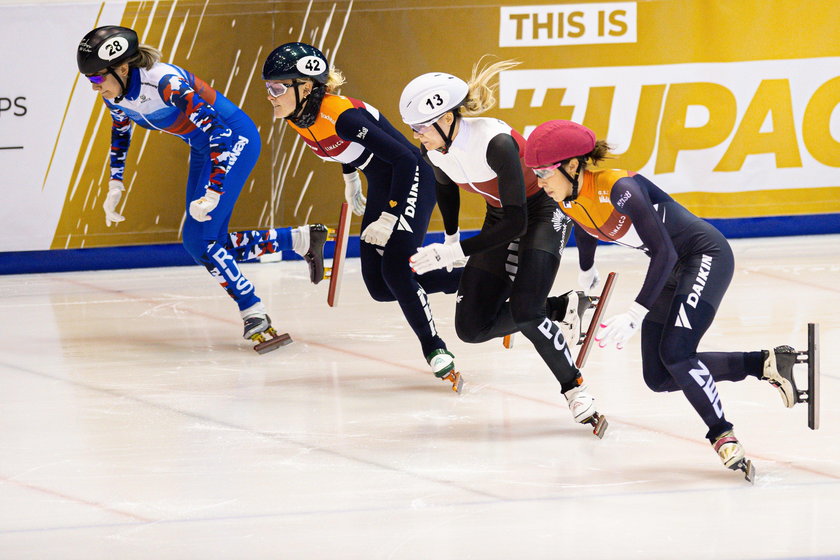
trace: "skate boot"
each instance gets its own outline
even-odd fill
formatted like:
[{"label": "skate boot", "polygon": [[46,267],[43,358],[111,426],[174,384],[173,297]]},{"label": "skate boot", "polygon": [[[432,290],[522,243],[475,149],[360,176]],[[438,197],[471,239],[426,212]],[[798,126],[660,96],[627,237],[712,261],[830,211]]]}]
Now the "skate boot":
[{"label": "skate boot", "polygon": [[578,344],[581,338],[581,323],[583,314],[595,305],[591,297],[587,296],[581,291],[571,291],[559,296],[547,297],[546,314],[549,319],[559,323],[561,331],[570,347]]},{"label": "skate boot", "polygon": [[324,259],[324,246],[328,238],[329,229],[324,224],[313,224],[308,226],[309,234],[309,245],[307,251],[303,256],[309,267],[310,275],[310,279],[313,284],[317,284],[325,278]]},{"label": "skate boot", "polygon": [[593,432],[598,438],[602,438],[608,426],[606,418],[598,413],[595,408],[594,399],[588,392],[588,385],[582,384],[563,393],[575,422],[589,424],[593,427]]},{"label": "skate boot", "polygon": [[746,459],[743,447],[735,436],[733,430],[727,430],[716,438],[712,444],[713,448],[718,454],[725,467],[734,470],[740,470],[744,472],[746,480],[752,483],[754,479],[755,471],[750,460]]},{"label": "skate boot", "polygon": [[430,353],[426,358],[436,377],[443,380],[447,380],[451,382],[453,391],[460,393],[463,383],[460,373],[455,370],[454,361],[454,355],[446,349],[439,348]]},{"label": "skate boot", "polygon": [[252,340],[258,335],[268,330],[271,326],[270,317],[266,314],[257,314],[259,315],[254,315],[244,318],[244,329],[243,338],[246,340]]},{"label": "skate boot", "polygon": [[243,317],[244,329],[243,338],[258,343],[254,346],[254,350],[261,354],[266,353],[291,343],[292,339],[288,333],[282,333],[278,334],[271,324],[270,318],[267,314],[258,312],[252,312]]},{"label": "skate boot", "polygon": [[796,402],[797,390],[793,376],[793,366],[796,362],[798,353],[795,349],[789,346],[778,346],[772,351],[763,350],[764,358],[763,376],[760,378],[767,381],[778,389],[783,400],[784,405],[788,408],[793,407]]}]

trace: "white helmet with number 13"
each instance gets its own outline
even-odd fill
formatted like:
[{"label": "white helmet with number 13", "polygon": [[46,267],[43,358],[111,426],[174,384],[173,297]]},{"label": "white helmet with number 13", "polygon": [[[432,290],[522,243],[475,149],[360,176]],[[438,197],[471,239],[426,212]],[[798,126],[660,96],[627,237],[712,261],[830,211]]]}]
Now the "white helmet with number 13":
[{"label": "white helmet with number 13", "polygon": [[427,125],[439,119],[442,115],[459,107],[465,102],[469,92],[469,87],[467,83],[455,76],[445,73],[436,72],[420,75],[407,84],[400,97],[399,106],[402,119],[408,125]]}]

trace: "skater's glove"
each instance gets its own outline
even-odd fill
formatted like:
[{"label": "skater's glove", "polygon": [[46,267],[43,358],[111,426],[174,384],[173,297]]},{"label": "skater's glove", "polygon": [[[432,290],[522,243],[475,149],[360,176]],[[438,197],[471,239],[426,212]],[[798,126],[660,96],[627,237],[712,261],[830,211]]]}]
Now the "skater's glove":
[{"label": "skater's glove", "polygon": [[354,215],[361,216],[365,213],[366,199],[362,192],[362,183],[360,179],[358,171],[354,171],[350,173],[343,174],[345,185],[345,198]]},{"label": "skater's glove", "polygon": [[[444,233],[444,245],[451,245],[456,244],[460,246],[459,242],[460,240],[460,230],[456,230],[456,232],[451,235]],[[451,271],[451,268],[461,268],[465,266],[467,262],[467,257],[462,257],[453,262],[452,266],[449,270]]]},{"label": "skater's glove", "polygon": [[578,283],[585,295],[590,295],[591,291],[597,287],[599,283],[599,274],[594,264],[589,270],[579,270]]},{"label": "skater's glove", "polygon": [[109,181],[109,190],[107,195],[103,204],[106,220],[106,226],[110,227],[112,222],[116,224],[125,220],[123,216],[116,211],[117,206],[125,189],[122,181],[113,179]]},{"label": "skater's glove", "polygon": [[217,206],[221,195],[219,193],[208,188],[209,189],[205,189],[205,194],[200,198],[192,201],[189,206],[189,212],[192,218],[200,222],[210,221],[213,218],[208,214],[213,211]]},{"label": "skater's glove", "polygon": [[603,348],[612,342],[615,342],[617,348],[622,349],[624,345],[640,327],[645,316],[649,312],[646,308],[635,302],[633,302],[627,312],[612,317],[600,324],[600,328],[595,337],[595,341]]},{"label": "skater's glove", "polygon": [[460,243],[448,244],[444,244],[434,243],[421,248],[409,259],[412,270],[418,274],[422,274],[445,267],[448,271],[452,271],[453,267],[458,260],[465,259]]},{"label": "skater's glove", "polygon": [[387,243],[392,233],[397,217],[392,214],[386,212],[382,212],[379,218],[367,226],[361,234],[360,239],[368,243],[384,247]]}]

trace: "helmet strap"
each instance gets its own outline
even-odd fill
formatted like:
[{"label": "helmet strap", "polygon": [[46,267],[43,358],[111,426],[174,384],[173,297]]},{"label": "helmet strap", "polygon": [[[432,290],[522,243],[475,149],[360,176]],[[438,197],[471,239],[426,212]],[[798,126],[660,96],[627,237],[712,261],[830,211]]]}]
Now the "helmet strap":
[{"label": "helmet strap", "polygon": [[579,178],[581,173],[584,168],[584,162],[578,157],[579,165],[573,178],[562,165],[558,169],[572,185],[572,192],[568,197],[564,199],[564,202],[570,202],[576,200],[579,194]]},{"label": "helmet strap", "polygon": [[453,120],[450,126],[449,132],[446,135],[436,121],[432,124],[444,141],[444,146],[436,150],[442,153],[446,154],[451,146],[453,140],[454,130],[459,116],[456,110],[452,110]]},{"label": "helmet strap", "polygon": [[122,93],[118,96],[114,98],[114,102],[118,103],[122,101],[127,93],[128,92],[131,74],[130,70],[126,77],[125,83],[114,70],[113,67],[108,67],[108,71],[117,81],[120,85],[122,89]]},{"label": "helmet strap", "polygon": [[285,117],[298,127],[304,128],[308,128],[315,122],[321,103],[326,92],[325,85],[318,83],[314,83],[312,89],[306,98],[301,99],[298,87],[305,82],[295,82],[293,87],[296,101],[296,106],[290,117]]}]

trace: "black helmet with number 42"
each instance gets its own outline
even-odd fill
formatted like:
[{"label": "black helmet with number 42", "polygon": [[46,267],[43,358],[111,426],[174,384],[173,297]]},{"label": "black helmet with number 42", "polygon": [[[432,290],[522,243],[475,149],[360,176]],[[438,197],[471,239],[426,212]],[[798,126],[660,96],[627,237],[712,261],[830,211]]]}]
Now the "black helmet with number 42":
[{"label": "black helmet with number 42", "polygon": [[86,34],[78,45],[77,54],[77,63],[80,73],[88,75],[98,73],[108,68],[118,65],[138,52],[139,44],[137,33],[133,29],[117,26],[103,26],[93,30]]},{"label": "black helmet with number 42", "polygon": [[329,65],[327,59],[320,50],[309,44],[298,42],[284,44],[274,49],[268,56],[264,63],[262,74],[263,80],[276,80],[309,78],[320,84],[326,84],[329,76]]}]

